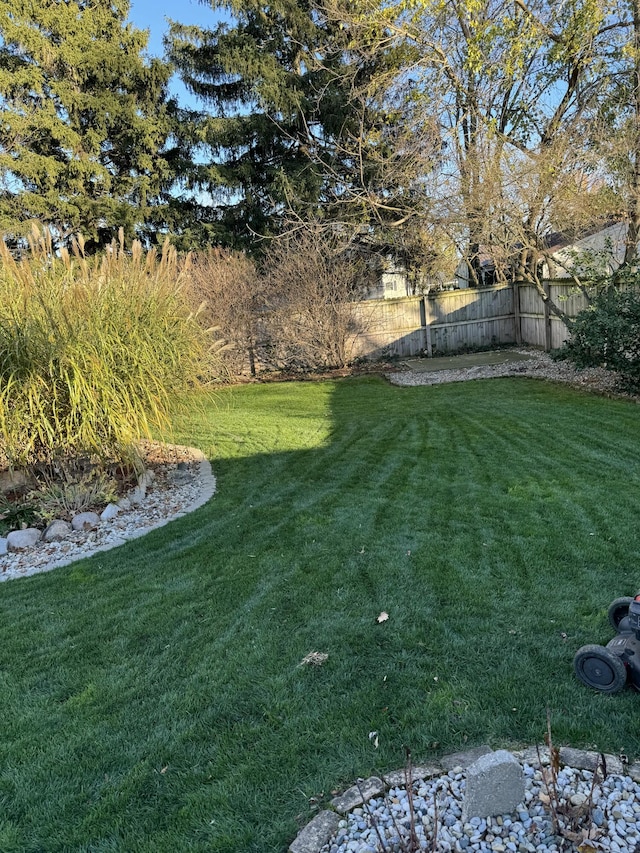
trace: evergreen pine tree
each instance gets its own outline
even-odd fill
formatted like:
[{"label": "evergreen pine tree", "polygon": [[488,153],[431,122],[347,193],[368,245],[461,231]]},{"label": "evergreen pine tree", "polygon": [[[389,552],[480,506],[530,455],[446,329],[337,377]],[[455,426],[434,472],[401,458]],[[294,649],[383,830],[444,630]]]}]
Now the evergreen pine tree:
[{"label": "evergreen pine tree", "polygon": [[171,183],[171,168],[162,153],[171,127],[166,87],[171,70],[166,62],[144,58],[148,35],[126,23],[129,0],[0,0],[0,231],[20,237],[35,219],[50,226],[59,241],[64,243],[72,233],[82,231],[90,247],[108,243],[121,225],[128,237],[153,232],[154,209]]},{"label": "evergreen pine tree", "polygon": [[[211,240],[234,246],[246,245],[254,235],[276,234],[293,218],[363,223],[370,219],[369,199],[380,191],[380,176],[376,171],[381,147],[388,144],[379,130],[385,125],[384,108],[365,86],[394,57],[377,55],[374,64],[350,61],[349,34],[338,21],[328,21],[309,0],[275,0],[267,5],[258,0],[209,0],[214,11],[223,9],[233,17],[210,30],[173,23],[167,41],[169,55],[188,89],[205,103],[208,111],[183,113],[183,141],[194,152],[186,173],[184,203],[190,205],[194,223],[205,229]],[[383,192],[388,201],[394,190],[387,182]],[[198,205],[197,198],[212,200],[210,205]]]}]

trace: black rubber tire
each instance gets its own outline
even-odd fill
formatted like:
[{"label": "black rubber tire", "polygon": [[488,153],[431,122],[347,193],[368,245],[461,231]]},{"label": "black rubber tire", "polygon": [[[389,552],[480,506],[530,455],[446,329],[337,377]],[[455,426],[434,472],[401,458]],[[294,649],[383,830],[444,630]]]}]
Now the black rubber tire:
[{"label": "black rubber tire", "polygon": [[628,615],[629,606],[634,599],[631,597],[621,597],[614,600],[610,605],[608,609],[608,619],[611,626],[612,626],[616,631],[622,619]]},{"label": "black rubber tire", "polygon": [[622,659],[603,646],[591,644],[581,647],[574,656],[574,668],[577,678],[588,686],[601,692],[611,694],[619,692],[625,685],[627,681],[627,672]]}]

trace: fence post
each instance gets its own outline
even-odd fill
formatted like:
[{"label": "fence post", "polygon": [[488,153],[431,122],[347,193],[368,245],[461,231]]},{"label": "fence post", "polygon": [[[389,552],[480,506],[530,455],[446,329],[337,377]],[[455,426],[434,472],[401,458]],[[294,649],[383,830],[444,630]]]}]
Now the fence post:
[{"label": "fence post", "polygon": [[423,294],[422,307],[422,314],[424,333],[425,347],[428,359],[429,358],[433,357],[431,335],[431,322],[429,300],[428,292],[427,294]]},{"label": "fence post", "polygon": [[522,335],[520,311],[520,284],[517,280],[513,282],[513,304],[514,326],[514,335],[516,344],[520,345],[522,342]]},{"label": "fence post", "polygon": [[545,346],[545,351],[549,352],[552,348],[551,343],[551,317],[548,302],[550,295],[551,286],[549,281],[544,281],[543,286],[546,297],[543,302],[544,310],[544,324]]}]

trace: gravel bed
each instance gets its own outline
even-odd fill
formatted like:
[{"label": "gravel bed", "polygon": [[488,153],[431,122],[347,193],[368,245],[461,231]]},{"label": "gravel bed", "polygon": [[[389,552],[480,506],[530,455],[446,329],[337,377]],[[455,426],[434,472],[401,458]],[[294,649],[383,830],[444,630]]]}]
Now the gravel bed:
[{"label": "gravel bed", "polygon": [[527,360],[507,361],[500,364],[482,365],[460,369],[448,369],[428,372],[428,359],[425,359],[425,371],[408,370],[389,372],[384,375],[394,384],[408,386],[430,385],[479,379],[513,376],[524,376],[569,383],[575,386],[602,393],[630,397],[620,392],[618,386],[619,378],[614,372],[599,368],[577,369],[566,361],[553,361],[549,354],[538,350],[521,349],[516,352],[530,356]]},{"label": "gravel bed", "polygon": [[[499,817],[463,819],[462,811],[465,787],[464,773],[458,768],[431,780],[414,782],[412,789],[415,829],[420,850],[432,851],[435,826],[437,851],[504,853],[551,853],[600,850],[622,853],[640,852],[640,786],[628,776],[610,775],[603,781],[600,773],[593,785],[593,772],[565,767],[558,774],[559,811],[566,808],[571,817],[562,818],[568,836],[554,832],[542,770],[524,762],[525,798],[514,814]],[[408,847],[410,820],[409,798],[405,787],[397,787],[353,810],[339,823],[336,835],[322,848],[321,853],[403,853]],[[588,803],[593,786],[591,809]]]},{"label": "gravel bed", "polygon": [[[142,503],[122,511],[114,518],[101,524],[92,531],[73,531],[61,541],[41,542],[28,550],[0,555],[0,582],[47,571],[123,544],[194,510],[207,501],[215,493],[215,480],[209,463],[200,452],[194,449],[171,446],[168,450],[158,451],[155,457],[148,456],[147,461],[153,461],[156,475]],[[176,471],[177,463],[186,464],[187,470]]]}]

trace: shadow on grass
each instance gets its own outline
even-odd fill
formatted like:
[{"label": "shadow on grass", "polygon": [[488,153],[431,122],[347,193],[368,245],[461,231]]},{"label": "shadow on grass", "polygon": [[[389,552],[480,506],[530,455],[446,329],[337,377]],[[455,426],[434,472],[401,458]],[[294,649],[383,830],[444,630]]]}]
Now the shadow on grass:
[{"label": "shadow on grass", "polygon": [[[640,508],[637,406],[528,380],[504,380],[402,390],[370,378],[329,383],[253,386],[221,395],[215,406],[185,427],[184,439],[212,452],[220,492],[201,510],[130,545],[53,572],[0,586],[0,850],[175,851],[283,851],[319,801],[359,776],[401,766],[406,744],[417,761],[486,741],[496,747],[541,741],[550,707],[555,742],[637,754],[637,697],[629,691],[612,698],[589,692],[572,677],[572,654],[585,642],[607,642],[606,608],[612,598],[636,591],[638,551],[635,529]],[[311,650],[329,654],[322,667],[299,665]],[[368,737],[378,731],[378,750]]]}]

